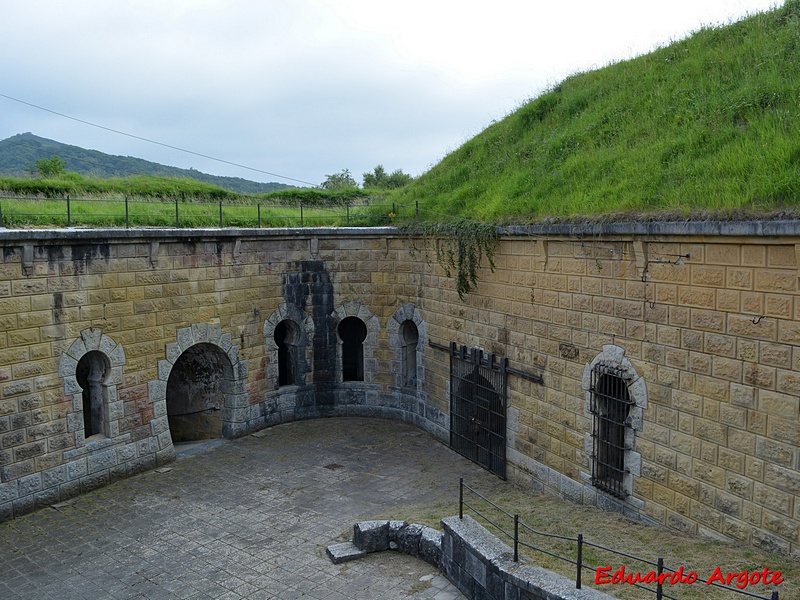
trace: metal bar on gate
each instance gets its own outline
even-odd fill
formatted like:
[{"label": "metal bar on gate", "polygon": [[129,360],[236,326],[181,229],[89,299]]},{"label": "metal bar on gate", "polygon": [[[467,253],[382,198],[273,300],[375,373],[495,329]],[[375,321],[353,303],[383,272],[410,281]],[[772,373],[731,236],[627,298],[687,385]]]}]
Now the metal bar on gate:
[{"label": "metal bar on gate", "polygon": [[70,196],[69,193],[66,197],[67,215],[67,227],[71,226],[71,207]]},{"label": "metal bar on gate", "polygon": [[258,227],[260,230],[261,226],[261,208],[260,203],[257,203],[257,211]]},{"label": "metal bar on gate", "polygon": [[303,207],[302,202],[300,202],[300,226],[302,227],[304,226],[304,222]]},{"label": "metal bar on gate", "polygon": [[513,561],[518,563],[519,559],[519,554],[518,550],[519,542],[519,515],[514,513],[514,540]]},{"label": "metal bar on gate", "polygon": [[583,536],[581,532],[577,536],[577,557],[576,564],[577,568],[576,577],[576,589],[581,589],[582,581],[582,562],[583,540]]},{"label": "metal bar on gate", "polygon": [[179,228],[179,213],[178,200],[176,197],[175,202],[175,218],[176,228]]},{"label": "metal bar on gate", "polygon": [[223,229],[223,211],[222,200],[220,200],[219,203],[219,227]]},{"label": "metal bar on gate", "polygon": [[130,226],[129,221],[129,205],[128,198],[127,194],[124,195],[125,211],[125,217],[126,228],[127,230]]},{"label": "metal bar on gate", "polygon": [[348,203],[346,206],[346,221],[348,228],[350,225],[350,208]]}]

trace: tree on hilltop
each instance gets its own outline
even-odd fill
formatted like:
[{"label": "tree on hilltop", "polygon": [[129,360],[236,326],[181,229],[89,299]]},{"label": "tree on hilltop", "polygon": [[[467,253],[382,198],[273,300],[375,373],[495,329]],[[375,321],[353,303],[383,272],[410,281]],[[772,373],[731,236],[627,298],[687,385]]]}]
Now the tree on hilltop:
[{"label": "tree on hilltop", "polygon": [[413,178],[409,175],[402,172],[402,169],[398,169],[388,174],[382,165],[377,165],[372,172],[363,173],[363,188],[389,189],[393,189],[401,187],[412,181]]},{"label": "tree on hilltop", "polygon": [[320,187],[323,189],[330,190],[342,188],[358,187],[357,183],[352,176],[349,169],[344,169],[339,173],[326,175],[326,181],[322,183]]},{"label": "tree on hilltop", "polygon": [[58,178],[66,173],[66,162],[57,155],[49,158],[41,158],[35,161],[33,169],[29,170],[35,175],[44,178]]}]

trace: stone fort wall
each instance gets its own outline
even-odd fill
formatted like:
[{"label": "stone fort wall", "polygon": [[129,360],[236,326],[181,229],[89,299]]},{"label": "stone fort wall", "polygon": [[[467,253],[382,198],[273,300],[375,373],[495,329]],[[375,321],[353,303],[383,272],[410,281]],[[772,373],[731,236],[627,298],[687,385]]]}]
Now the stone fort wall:
[{"label": "stone fort wall", "polygon": [[[477,289],[462,302],[431,254],[409,251],[409,241],[392,228],[336,230],[5,231],[0,236],[4,249],[0,273],[0,518],[10,518],[174,459],[175,396],[183,394],[189,401],[212,389],[188,418],[187,430],[200,435],[233,437],[293,419],[355,414],[400,419],[418,424],[446,443],[450,424],[450,356],[442,348],[453,342],[509,358],[511,368],[540,375],[543,383],[508,374],[507,447],[509,477],[546,491],[681,530],[797,552],[800,530],[800,307],[798,296],[799,224],[656,224],[508,229],[501,238],[493,271],[482,268]],[[592,483],[593,445],[592,378],[598,365],[616,369],[631,405],[624,432],[624,494],[610,495]],[[349,364],[345,320],[363,336],[361,365]],[[97,423],[91,421],[84,388],[102,400]]]}]

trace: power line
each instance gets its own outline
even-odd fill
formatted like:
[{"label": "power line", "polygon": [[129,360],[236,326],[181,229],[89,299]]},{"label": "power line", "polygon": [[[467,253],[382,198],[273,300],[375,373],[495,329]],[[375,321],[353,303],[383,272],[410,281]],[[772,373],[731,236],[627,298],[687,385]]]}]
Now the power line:
[{"label": "power line", "polygon": [[182,148],[153,140],[107,127],[71,116],[25,101],[0,93],[1,97],[71,120],[100,129],[135,139],[143,141],[203,158],[264,174],[279,178],[309,185],[316,187],[317,184],[271,172],[214,157]]}]

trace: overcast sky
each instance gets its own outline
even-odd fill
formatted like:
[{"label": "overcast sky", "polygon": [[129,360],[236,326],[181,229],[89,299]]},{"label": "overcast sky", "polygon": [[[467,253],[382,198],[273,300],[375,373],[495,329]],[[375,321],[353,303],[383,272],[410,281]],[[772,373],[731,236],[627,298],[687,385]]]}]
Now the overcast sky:
[{"label": "overcast sky", "polygon": [[[358,181],[377,164],[418,176],[485,127],[568,76],[648,52],[708,25],[724,24],[781,4],[776,0],[508,0],[464,1],[406,0],[0,0],[0,94],[114,130],[309,183],[320,184],[327,175],[349,169]],[[290,183],[287,179],[221,163],[104,130],[0,97],[0,139],[26,132],[78,146],[216,174]]]}]

